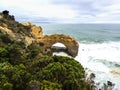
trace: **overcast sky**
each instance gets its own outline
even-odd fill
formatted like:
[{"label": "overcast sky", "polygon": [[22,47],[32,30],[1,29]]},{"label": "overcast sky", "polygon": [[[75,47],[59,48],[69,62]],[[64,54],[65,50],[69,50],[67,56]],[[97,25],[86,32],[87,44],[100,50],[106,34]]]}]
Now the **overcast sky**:
[{"label": "overcast sky", "polygon": [[10,14],[14,14],[17,20],[23,21],[25,20],[29,21],[44,22],[50,22],[67,23],[120,23],[120,0],[0,0],[0,11],[5,10],[9,10],[10,12]]}]

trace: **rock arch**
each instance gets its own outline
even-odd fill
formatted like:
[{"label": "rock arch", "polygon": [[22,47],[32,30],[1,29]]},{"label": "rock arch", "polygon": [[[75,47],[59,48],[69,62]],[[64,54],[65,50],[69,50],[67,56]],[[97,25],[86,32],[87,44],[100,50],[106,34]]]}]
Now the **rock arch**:
[{"label": "rock arch", "polygon": [[43,49],[46,51],[47,48],[49,52],[49,50],[51,50],[52,45],[56,43],[60,43],[64,44],[67,48],[67,53],[73,57],[77,56],[78,52],[79,45],[77,41],[73,38],[67,35],[59,34],[47,35],[43,35],[42,28],[39,26],[37,26],[29,22],[25,22],[27,23],[21,23],[25,26],[30,26],[31,28],[31,32],[33,35],[35,39],[37,39],[38,42],[41,42],[42,46],[42,50]]},{"label": "rock arch", "polygon": [[65,35],[61,34],[54,34],[52,35],[46,35],[40,39],[39,40],[39,41],[44,43],[44,48],[49,48],[50,49],[51,48],[53,44],[57,43],[61,43],[65,45],[67,48],[67,53],[73,57],[77,56],[78,52],[79,45],[75,39],[70,37],[70,36]]}]

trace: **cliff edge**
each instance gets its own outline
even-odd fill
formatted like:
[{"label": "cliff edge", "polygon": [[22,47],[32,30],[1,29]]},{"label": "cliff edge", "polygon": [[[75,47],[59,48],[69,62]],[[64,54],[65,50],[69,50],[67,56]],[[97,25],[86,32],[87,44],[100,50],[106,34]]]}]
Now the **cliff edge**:
[{"label": "cliff edge", "polygon": [[25,43],[26,47],[27,47],[33,43],[31,42],[37,42],[42,44],[41,47],[42,50],[44,51],[48,51],[52,52],[51,48],[53,44],[57,43],[61,43],[65,45],[66,47],[66,53],[67,53],[73,57],[77,56],[79,45],[76,40],[76,39],[73,38],[67,35],[59,34],[47,35],[43,35],[42,27],[38,26],[35,25],[30,22],[26,22],[21,24],[21,23],[15,21],[14,16],[9,15],[9,12],[5,11],[2,13],[0,13],[0,31],[7,34],[11,37],[11,39],[19,41],[23,41]]},{"label": "cliff edge", "polygon": [[42,30],[42,28],[31,23],[30,22],[22,24],[16,21],[15,20],[14,16],[10,15],[9,16],[9,11],[6,10],[1,13],[0,14],[0,90],[93,90],[91,83],[87,82],[85,77],[85,73],[84,69],[81,64],[72,58],[59,56],[52,56],[51,47],[53,43],[59,42],[63,43],[67,48],[67,52],[69,52],[73,57],[77,55],[78,47],[78,45],[75,39],[74,39],[69,36],[56,34],[52,35],[43,35]]}]

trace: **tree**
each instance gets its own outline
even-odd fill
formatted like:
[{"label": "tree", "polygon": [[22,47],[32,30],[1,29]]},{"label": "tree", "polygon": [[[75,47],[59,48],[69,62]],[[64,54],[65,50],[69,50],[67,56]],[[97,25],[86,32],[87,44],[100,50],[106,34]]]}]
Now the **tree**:
[{"label": "tree", "polygon": [[1,13],[3,13],[3,15],[9,15],[9,11],[7,10],[5,10]]}]

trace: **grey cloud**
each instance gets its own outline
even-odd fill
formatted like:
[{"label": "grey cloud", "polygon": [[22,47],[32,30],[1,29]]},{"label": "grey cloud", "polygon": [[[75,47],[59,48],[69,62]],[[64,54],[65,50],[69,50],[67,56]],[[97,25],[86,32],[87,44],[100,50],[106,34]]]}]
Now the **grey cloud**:
[{"label": "grey cloud", "polygon": [[78,13],[79,15],[84,14],[82,15],[88,14],[93,16],[97,16],[95,15],[101,13],[105,11],[104,8],[105,7],[112,4],[113,3],[108,0],[104,1],[106,0],[53,0],[53,3],[56,4],[60,5],[61,4],[68,5],[74,10],[78,11]]},{"label": "grey cloud", "polygon": [[69,5],[72,9],[77,11],[78,13],[78,15],[84,15],[88,14],[94,16],[96,15],[94,14],[101,12],[101,10],[97,8],[94,7],[94,3],[96,3],[92,1],[94,0],[85,0],[83,1],[79,0],[81,1],[77,0],[72,1],[74,0],[69,1],[71,0],[67,1],[69,0],[54,0],[54,2],[52,3],[56,4],[61,5],[59,4]]},{"label": "grey cloud", "polygon": [[[74,18],[70,20],[66,19],[63,20],[62,18],[56,18],[58,17],[52,18],[44,17],[43,15],[43,17],[38,15],[38,18],[36,15],[36,17],[31,15],[31,17],[28,17],[29,14],[32,14],[26,10],[28,9],[24,10],[23,10],[17,7],[17,9],[12,7],[9,8],[10,12],[13,14],[17,15],[18,18],[21,15],[23,16],[21,18],[27,19],[28,20],[30,19],[31,21],[35,21],[56,22],[60,21],[67,22],[67,20],[72,22],[73,21],[78,22],[82,21],[83,22],[100,22],[98,21],[103,22],[101,21],[105,22],[109,21],[108,22],[112,21],[111,22],[116,20],[117,22],[120,21],[120,13],[112,13],[110,12],[117,11],[116,8],[110,9],[109,6],[115,5],[119,3],[120,3],[120,1],[118,0],[117,1],[113,0],[52,0],[48,2],[51,2],[47,4],[53,5],[66,6],[67,6],[74,11],[75,11],[75,15],[76,14]],[[0,6],[0,11],[4,9],[8,9],[7,8],[6,6]],[[20,14],[20,12],[21,12],[24,11],[24,13]],[[17,19],[21,20],[20,19],[20,18]],[[40,4],[39,2],[38,5]],[[120,9],[119,5],[118,6]],[[40,0],[36,0],[38,1]],[[47,1],[49,0],[45,0]],[[118,11],[120,11],[119,9]],[[34,5],[33,6],[34,8]]]}]

